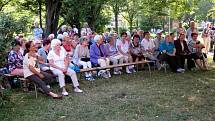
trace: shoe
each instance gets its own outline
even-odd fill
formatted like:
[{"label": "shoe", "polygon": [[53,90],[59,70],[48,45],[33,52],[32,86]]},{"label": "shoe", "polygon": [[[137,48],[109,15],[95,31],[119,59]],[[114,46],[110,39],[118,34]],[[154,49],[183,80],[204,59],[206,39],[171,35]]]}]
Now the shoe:
[{"label": "shoe", "polygon": [[106,79],[110,77],[109,76],[107,73],[104,73],[100,76]]},{"label": "shoe", "polygon": [[48,86],[46,87],[50,89],[51,88],[50,85],[46,85]]},{"label": "shoe", "polygon": [[62,92],[63,97],[64,96],[68,96],[68,92],[64,91],[66,92]]},{"label": "shoe", "polygon": [[119,71],[114,71],[113,74],[115,75],[119,75],[120,74]]},{"label": "shoe", "polygon": [[180,71],[184,72],[185,70],[186,69],[179,68]]},{"label": "shoe", "polygon": [[162,67],[163,66],[159,66],[157,69],[159,70],[157,71],[160,71]]},{"label": "shoe", "polygon": [[80,93],[84,92],[82,90],[77,87],[74,89],[74,92]]},{"label": "shoe", "polygon": [[56,97],[51,97],[54,99],[62,99],[64,97],[61,95]]},{"label": "shoe", "polygon": [[136,71],[133,67],[132,72],[135,73],[136,73]]},{"label": "shoe", "polygon": [[102,76],[104,72],[100,70],[98,73],[98,76]]},{"label": "shoe", "polygon": [[129,70],[126,71],[127,74],[131,74],[132,72]]},{"label": "shoe", "polygon": [[111,74],[110,71],[107,71],[107,74],[109,78],[111,78]]},{"label": "shoe", "polygon": [[92,75],[90,78],[91,81],[94,81],[95,80]]},{"label": "shoe", "polygon": [[91,81],[91,77],[85,77],[85,80],[90,81]]},{"label": "shoe", "polygon": [[184,73],[184,71],[179,68],[178,70],[177,68],[177,72],[180,73]]}]

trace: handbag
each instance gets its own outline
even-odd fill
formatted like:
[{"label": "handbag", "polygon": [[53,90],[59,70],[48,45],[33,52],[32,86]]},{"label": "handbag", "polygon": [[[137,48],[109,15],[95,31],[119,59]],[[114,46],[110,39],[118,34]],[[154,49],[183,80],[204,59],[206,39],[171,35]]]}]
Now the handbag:
[{"label": "handbag", "polygon": [[90,61],[90,58],[81,58],[81,61],[87,62]]},{"label": "handbag", "polygon": [[76,72],[80,72],[80,70],[79,66],[72,64],[68,67],[71,69],[75,71]]}]

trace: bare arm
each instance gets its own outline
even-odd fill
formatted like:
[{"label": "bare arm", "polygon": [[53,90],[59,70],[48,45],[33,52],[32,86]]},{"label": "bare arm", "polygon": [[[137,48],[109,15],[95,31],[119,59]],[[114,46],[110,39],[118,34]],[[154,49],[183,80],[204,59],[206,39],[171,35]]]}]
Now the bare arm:
[{"label": "bare arm", "polygon": [[[29,65],[29,70],[33,73],[37,75],[42,78],[45,77],[43,75],[36,70],[33,66]],[[41,77],[41,75],[42,75],[42,76]]]}]

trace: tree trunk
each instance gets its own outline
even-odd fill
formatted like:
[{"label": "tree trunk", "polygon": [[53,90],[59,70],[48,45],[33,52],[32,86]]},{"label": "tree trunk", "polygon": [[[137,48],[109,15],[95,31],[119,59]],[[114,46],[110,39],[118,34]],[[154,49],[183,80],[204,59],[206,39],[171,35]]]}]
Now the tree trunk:
[{"label": "tree trunk", "polygon": [[40,24],[40,28],[42,28],[42,1],[40,0],[38,0],[39,10],[39,18]]},{"label": "tree trunk", "polygon": [[60,0],[46,0],[46,32],[45,30],[46,37],[50,34],[52,33],[56,35],[57,33],[58,21],[59,19],[60,9],[62,5],[62,1]]},{"label": "tree trunk", "polygon": [[119,32],[118,27],[118,13],[114,13],[115,15],[115,29],[117,33]]}]

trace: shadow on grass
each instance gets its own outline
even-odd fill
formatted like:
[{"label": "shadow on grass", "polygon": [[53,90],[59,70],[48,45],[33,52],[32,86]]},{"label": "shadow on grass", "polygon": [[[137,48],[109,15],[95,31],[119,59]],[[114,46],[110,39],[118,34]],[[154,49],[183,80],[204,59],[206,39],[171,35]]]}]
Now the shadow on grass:
[{"label": "shadow on grass", "polygon": [[[22,121],[67,121],[112,121],[188,121],[215,121],[215,92],[215,70],[204,72],[198,71],[188,72],[181,74],[172,73],[170,72],[166,73],[154,71],[151,78],[147,72],[139,72],[129,75],[124,74],[119,76],[113,76],[110,80],[100,79],[93,82],[81,81],[81,86],[85,93],[80,94],[74,93],[72,90],[71,85],[67,85],[70,95],[62,100],[53,100],[41,94],[40,93],[37,100],[32,93],[26,93],[16,90],[12,90],[10,98],[13,103],[8,107],[4,107],[0,109],[0,119],[3,121],[11,120]],[[53,88],[60,93],[58,89],[58,85],[54,85]]]}]

